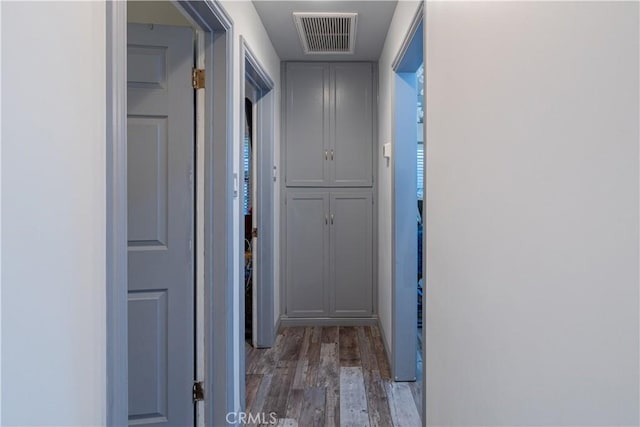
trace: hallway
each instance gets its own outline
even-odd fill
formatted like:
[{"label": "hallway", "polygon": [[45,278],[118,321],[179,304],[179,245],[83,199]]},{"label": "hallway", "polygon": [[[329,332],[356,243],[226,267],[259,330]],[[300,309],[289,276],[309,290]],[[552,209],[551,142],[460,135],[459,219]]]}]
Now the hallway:
[{"label": "hallway", "polygon": [[[534,2],[189,0],[138,2],[154,12],[138,19],[131,9],[132,1],[0,1],[2,100],[0,148],[0,409],[1,426],[239,426],[224,419],[277,411],[281,425],[416,425],[418,414],[425,413],[424,426],[640,425],[640,2]],[[401,352],[415,344],[414,303],[398,305],[398,294],[415,296],[415,270],[395,262],[399,251],[394,203],[407,187],[396,185],[399,174],[417,167],[413,159],[402,161],[399,148],[417,145],[396,131],[419,132],[413,116],[396,114],[402,83],[423,90],[423,310],[424,314],[421,406],[416,404],[418,383],[398,382]],[[243,152],[246,80],[260,78],[274,85],[260,100],[269,111],[259,119],[258,101],[253,106],[255,150],[266,148],[255,190],[268,186],[268,210],[250,212],[266,221],[246,228],[267,246],[252,245],[252,313],[256,343],[272,349],[245,349],[243,281]],[[423,51],[425,84],[396,72],[403,56]],[[164,44],[136,37],[128,23],[159,37],[166,27],[198,27]],[[342,54],[320,53],[331,44],[308,49],[317,34],[341,39]],[[344,35],[308,24],[326,21],[348,26]],[[423,19],[422,46],[409,40]],[[410,311],[411,330],[398,320]],[[272,125],[269,132],[257,132],[261,123]],[[323,327],[348,321],[353,327]],[[184,304],[173,304],[177,288]],[[158,260],[146,266],[145,252]],[[397,281],[403,271],[411,281]]]},{"label": "hallway", "polygon": [[340,327],[336,326],[280,328],[274,347],[267,349],[255,349],[247,345],[246,371],[247,375],[246,412],[254,414],[276,412],[281,426],[332,426],[347,425],[370,426],[404,426],[411,427],[420,425],[420,382],[406,383],[396,383],[392,381],[380,333],[377,326]]}]

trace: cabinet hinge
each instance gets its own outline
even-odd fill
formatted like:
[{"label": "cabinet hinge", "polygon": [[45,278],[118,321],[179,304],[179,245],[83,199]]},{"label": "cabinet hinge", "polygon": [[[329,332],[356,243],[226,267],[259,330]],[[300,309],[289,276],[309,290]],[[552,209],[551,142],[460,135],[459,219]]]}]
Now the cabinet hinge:
[{"label": "cabinet hinge", "polygon": [[194,382],[192,390],[193,401],[196,402],[200,401],[204,401],[205,397],[204,392],[203,382]]},{"label": "cabinet hinge", "polygon": [[193,68],[192,71],[192,85],[194,89],[201,89],[205,88],[205,70],[203,69],[199,69]]}]

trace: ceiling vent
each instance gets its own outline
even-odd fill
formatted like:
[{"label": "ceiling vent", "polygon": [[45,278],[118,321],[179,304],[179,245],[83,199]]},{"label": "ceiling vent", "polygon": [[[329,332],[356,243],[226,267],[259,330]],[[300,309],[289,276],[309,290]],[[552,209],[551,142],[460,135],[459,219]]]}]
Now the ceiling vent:
[{"label": "ceiling vent", "polygon": [[357,13],[312,13],[294,12],[293,15],[305,54],[350,54],[354,53],[357,18]]}]

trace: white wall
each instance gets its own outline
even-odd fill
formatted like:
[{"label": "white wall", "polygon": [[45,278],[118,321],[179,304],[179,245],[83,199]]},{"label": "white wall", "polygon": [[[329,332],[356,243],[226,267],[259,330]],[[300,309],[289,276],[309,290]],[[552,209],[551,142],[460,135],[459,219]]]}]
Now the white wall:
[{"label": "white wall", "polygon": [[106,421],[105,292],[105,4],[97,2],[2,2],[2,243],[2,425],[54,425],[79,426],[104,425]]},{"label": "white wall", "polygon": [[379,241],[378,260],[378,311],[383,333],[389,347],[392,341],[392,238],[391,234],[392,224],[391,162],[382,157],[382,144],[390,142],[393,147],[394,142],[392,125],[393,111],[393,91],[395,74],[391,67],[393,62],[399,51],[419,6],[419,1],[403,1],[398,2],[379,61],[379,72],[378,131],[379,139],[377,148],[378,168],[378,236]]},{"label": "white wall", "polygon": [[469,3],[429,2],[427,6],[426,38],[427,214],[426,365],[428,425],[638,425],[639,187],[639,4],[566,2]]},{"label": "white wall", "polygon": [[[233,93],[234,105],[233,109],[234,119],[234,171],[240,179],[242,173],[239,169],[244,126],[241,122],[241,113],[244,109],[244,99],[240,99],[241,89],[244,85],[244,77],[240,72],[243,59],[240,52],[241,46],[240,36],[244,38],[253,53],[275,83],[275,132],[274,143],[275,147],[274,158],[279,170],[280,110],[280,60],[266,32],[252,3],[248,0],[227,0],[220,2],[233,21],[234,44],[234,82]],[[275,316],[279,315],[280,308],[279,303],[279,231],[279,183],[274,183],[275,196],[274,231],[275,246],[274,250],[275,274],[274,282]],[[239,277],[240,267],[240,260],[237,255],[234,261],[234,311],[239,312],[239,298],[244,296],[243,278]],[[237,339],[234,348],[237,353],[235,370],[237,379],[240,375],[239,366],[239,352],[244,351],[244,341],[240,339],[244,334],[244,318],[241,323],[234,324],[234,335]],[[233,238],[235,243],[239,245],[240,227],[244,227],[244,222],[239,223],[241,208],[240,199],[236,198],[233,205],[235,221]],[[233,254],[239,254],[242,247],[236,246]],[[239,408],[240,396],[236,398],[236,407]]]},{"label": "white wall", "polygon": [[[2,318],[2,243],[2,199],[0,196],[0,424],[2,424],[2,405],[3,401],[2,396]],[[2,158],[1,154],[2,150],[2,137],[1,133],[2,125],[2,102],[0,102],[0,195],[1,197],[2,179]],[[0,100],[2,100],[2,85],[1,81],[2,71],[2,56],[0,53]],[[0,3],[0,30],[2,27],[2,6]],[[2,46],[2,31],[0,31],[0,46]]]}]

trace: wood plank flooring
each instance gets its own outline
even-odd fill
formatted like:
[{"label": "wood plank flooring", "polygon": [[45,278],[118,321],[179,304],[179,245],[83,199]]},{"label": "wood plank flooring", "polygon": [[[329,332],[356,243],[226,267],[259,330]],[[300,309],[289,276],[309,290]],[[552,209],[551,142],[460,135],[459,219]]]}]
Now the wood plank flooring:
[{"label": "wood plank flooring", "polygon": [[268,349],[257,349],[247,346],[246,361],[246,411],[251,414],[276,412],[279,426],[302,427],[316,426],[373,427],[420,427],[420,383],[396,383],[391,380],[390,371],[379,329],[374,326],[342,327],[315,327],[283,327],[277,336],[274,346]]}]

